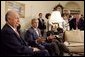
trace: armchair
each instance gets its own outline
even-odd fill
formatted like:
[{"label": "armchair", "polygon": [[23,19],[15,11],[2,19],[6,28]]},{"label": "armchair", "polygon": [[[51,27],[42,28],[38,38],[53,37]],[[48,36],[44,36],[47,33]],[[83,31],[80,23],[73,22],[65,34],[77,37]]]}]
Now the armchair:
[{"label": "armchair", "polygon": [[[83,55],[84,55],[84,31],[76,30],[72,30],[74,31],[66,31],[64,32],[64,36],[65,42],[68,42],[68,44],[66,45],[69,49],[72,54],[75,53],[79,55]],[[82,53],[83,53],[83,54],[82,54]]]}]

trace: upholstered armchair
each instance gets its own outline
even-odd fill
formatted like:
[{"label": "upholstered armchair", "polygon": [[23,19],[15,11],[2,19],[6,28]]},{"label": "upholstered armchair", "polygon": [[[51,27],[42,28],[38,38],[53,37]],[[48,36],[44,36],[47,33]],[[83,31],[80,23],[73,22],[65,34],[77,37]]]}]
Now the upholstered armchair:
[{"label": "upholstered armchair", "polygon": [[64,41],[65,44],[69,49],[72,54],[75,53],[79,55],[84,55],[84,31],[77,30],[73,30],[71,31],[65,31],[64,35],[65,43]]}]

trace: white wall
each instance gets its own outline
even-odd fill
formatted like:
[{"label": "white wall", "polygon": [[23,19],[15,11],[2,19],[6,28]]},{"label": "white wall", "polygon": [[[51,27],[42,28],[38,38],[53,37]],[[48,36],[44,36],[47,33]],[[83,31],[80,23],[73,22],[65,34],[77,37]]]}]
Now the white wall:
[{"label": "white wall", "polygon": [[5,2],[1,2],[1,29],[5,23]]},{"label": "white wall", "polygon": [[[49,12],[50,13],[51,13],[53,9],[56,5],[60,3],[62,6],[65,6],[66,3],[70,1],[62,1],[64,2],[60,1],[16,1],[24,4],[25,4],[25,18],[24,19],[20,19],[20,24],[21,22],[22,29],[26,29],[30,27],[30,22],[32,18],[38,18],[38,13],[41,13],[39,12],[43,13],[43,17],[45,20],[45,14]],[[5,19],[4,21],[5,17],[5,1],[1,1],[1,29],[5,23]],[[76,3],[78,3],[81,7],[82,10],[80,11],[84,12],[84,2],[76,1]],[[75,2],[75,1],[74,0],[74,2]]]}]

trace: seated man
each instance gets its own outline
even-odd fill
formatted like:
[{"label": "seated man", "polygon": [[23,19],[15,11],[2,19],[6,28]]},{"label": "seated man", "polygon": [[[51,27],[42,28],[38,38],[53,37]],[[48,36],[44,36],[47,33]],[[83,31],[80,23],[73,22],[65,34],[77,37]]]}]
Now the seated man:
[{"label": "seated man", "polygon": [[55,42],[56,44],[56,46],[57,44],[60,52],[60,54],[58,55],[62,56],[64,52],[69,53],[71,55],[69,50],[62,41],[58,40],[57,37],[54,36],[54,32],[52,31],[48,31],[47,34],[47,38],[46,42],[51,43],[51,42]]},{"label": "seated man", "polygon": [[39,48],[33,47],[32,47],[26,44],[26,43],[21,37],[17,30],[17,26],[19,26],[19,17],[18,13],[14,10],[9,10],[11,11],[8,11],[5,17],[6,24],[4,26],[1,31],[0,45],[0,56],[22,56],[20,55],[25,56],[32,56],[37,54],[39,56],[48,56],[49,55],[47,51],[38,49]]},{"label": "seated man", "polygon": [[[25,40],[33,47],[38,47],[38,48],[43,50],[46,49],[49,51],[52,51],[52,53],[55,53],[55,51],[57,56],[59,53],[59,48],[58,50],[57,45],[54,44],[56,43],[52,43],[50,44],[45,42],[45,38],[42,37],[41,34],[40,30],[38,28],[38,19],[32,19],[31,23],[32,25],[32,27],[28,29],[25,35]],[[49,54],[52,55],[54,54]],[[52,47],[53,47],[53,48],[52,49]],[[54,49],[56,50],[53,50]]]}]

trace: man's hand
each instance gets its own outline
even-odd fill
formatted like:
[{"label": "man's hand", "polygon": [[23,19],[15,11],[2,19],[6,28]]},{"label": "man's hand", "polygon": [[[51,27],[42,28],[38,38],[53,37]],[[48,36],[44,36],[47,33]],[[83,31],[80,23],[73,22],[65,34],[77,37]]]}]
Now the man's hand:
[{"label": "man's hand", "polygon": [[40,37],[35,40],[39,43],[45,42],[46,39],[42,37]]}]

